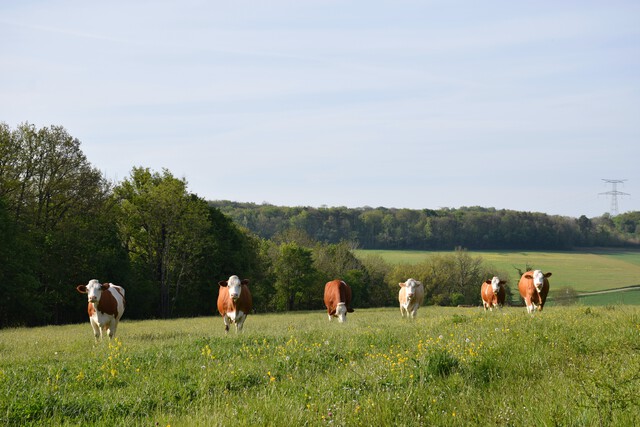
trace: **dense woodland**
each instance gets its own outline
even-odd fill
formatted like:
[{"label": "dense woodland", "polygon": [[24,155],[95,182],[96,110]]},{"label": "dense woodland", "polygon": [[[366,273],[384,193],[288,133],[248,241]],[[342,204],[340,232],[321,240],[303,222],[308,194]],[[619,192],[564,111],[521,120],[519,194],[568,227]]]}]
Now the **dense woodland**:
[{"label": "dense woodland", "polygon": [[228,201],[216,201],[210,203],[232,218],[237,223],[263,238],[268,239],[288,229],[301,229],[315,240],[330,243],[349,241],[363,249],[451,250],[458,247],[476,250],[503,249],[554,250],[569,250],[581,247],[639,246],[640,242],[640,212],[630,212],[611,217],[608,213],[596,218],[552,216],[543,213],[527,212],[478,207],[464,207],[457,209],[419,210],[365,207],[361,208],[331,207],[323,208],[301,207],[280,207],[267,204],[240,203]]},{"label": "dense woodland", "polygon": [[[125,318],[163,318],[183,316],[215,315],[216,283],[232,274],[250,279],[256,312],[322,309],[322,291],[325,282],[340,276],[353,287],[355,307],[387,306],[396,302],[398,283],[411,276],[425,283],[427,304],[455,305],[479,303],[478,282],[500,272],[460,248],[568,249],[579,246],[637,246],[640,235],[640,212],[594,218],[570,218],[482,208],[439,210],[312,208],[295,208],[207,201],[188,191],[187,181],[174,177],[169,170],[155,171],[135,166],[128,177],[120,182],[110,182],[85,158],[79,141],[60,126],[38,128],[25,122],[14,129],[0,122],[0,327],[68,323],[86,321],[86,296],[78,293],[75,288],[93,278],[125,287],[127,304]],[[352,248],[451,249],[451,254],[431,257],[420,264],[390,266],[377,256],[359,260],[353,255]]]}]

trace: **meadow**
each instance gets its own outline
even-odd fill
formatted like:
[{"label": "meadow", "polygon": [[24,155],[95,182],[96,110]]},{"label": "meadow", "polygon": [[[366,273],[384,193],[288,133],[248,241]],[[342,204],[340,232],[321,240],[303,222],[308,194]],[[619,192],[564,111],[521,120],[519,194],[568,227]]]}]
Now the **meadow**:
[{"label": "meadow", "polygon": [[94,344],[90,326],[86,324],[0,330],[0,425],[190,426],[270,425],[311,426],[340,425],[353,426],[450,426],[487,425],[516,426],[547,425],[579,426],[640,425],[640,306],[610,305],[601,307],[551,307],[529,316],[523,308],[510,307],[488,313],[479,308],[421,307],[416,320],[401,319],[398,308],[356,309],[345,324],[328,321],[323,311],[249,315],[243,334],[224,334],[222,320],[216,316],[188,319],[133,321],[122,321],[116,339]]},{"label": "meadow", "polygon": [[[618,292],[614,295],[597,294],[589,295],[593,292],[612,290],[626,287],[640,285],[640,250],[601,249],[590,251],[554,252],[518,251],[513,252],[503,251],[468,251],[472,257],[481,257],[485,263],[494,267],[499,271],[508,273],[507,280],[517,295],[518,268],[524,271],[527,265],[554,274],[550,280],[552,294],[554,289],[572,288],[579,293],[585,293],[580,298],[581,303],[592,305],[605,305],[611,303],[620,303],[633,304],[640,303],[640,290],[625,292]],[[450,252],[368,250],[355,250],[358,257],[377,255],[390,264],[414,264],[424,261],[427,257],[439,254],[450,254]],[[549,304],[554,304],[552,295]]]}]

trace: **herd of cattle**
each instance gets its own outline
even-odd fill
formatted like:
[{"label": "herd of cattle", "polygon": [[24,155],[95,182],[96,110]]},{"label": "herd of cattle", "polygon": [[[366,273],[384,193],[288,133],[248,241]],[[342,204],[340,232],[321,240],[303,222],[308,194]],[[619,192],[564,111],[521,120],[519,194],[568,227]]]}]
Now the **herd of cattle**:
[{"label": "herd of cattle", "polygon": [[[88,295],[88,315],[96,340],[102,339],[103,330],[107,332],[109,337],[113,338],[125,308],[125,292],[123,288],[110,283],[101,283],[93,278],[87,285],[77,286],[77,291]],[[228,332],[230,324],[235,324],[237,332],[242,331],[247,315],[254,309],[248,279],[241,280],[233,274],[228,280],[220,281],[217,307],[225,326],[225,332]],[[549,289],[549,280],[551,273],[543,273],[539,270],[524,272],[518,283],[519,292],[525,303],[528,313],[543,309]],[[342,280],[336,279],[325,284],[324,300],[329,320],[336,316],[340,322],[345,322],[347,314],[353,312],[351,288]],[[415,318],[418,310],[424,299],[424,285],[419,281],[411,278],[400,284],[399,297],[401,317]],[[485,311],[504,305],[506,291],[504,287],[506,281],[494,277],[481,284],[481,295]]]}]

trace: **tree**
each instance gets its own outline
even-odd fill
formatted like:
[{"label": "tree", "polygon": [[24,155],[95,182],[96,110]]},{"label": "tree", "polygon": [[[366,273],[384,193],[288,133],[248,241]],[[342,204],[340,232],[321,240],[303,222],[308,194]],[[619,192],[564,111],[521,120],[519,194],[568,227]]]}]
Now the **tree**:
[{"label": "tree", "polygon": [[277,307],[278,310],[291,310],[303,308],[311,309],[317,302],[322,300],[322,295],[318,281],[318,277],[317,272],[313,265],[312,251],[306,248],[300,246],[295,243],[284,243],[279,246],[277,256],[274,263],[275,284]]},{"label": "tree", "polygon": [[[162,173],[153,173],[147,168],[133,168],[129,178],[124,180],[115,190],[114,195],[119,208],[117,223],[122,241],[134,266],[139,269],[142,281],[157,288],[157,315],[165,319],[171,315],[176,302],[179,297],[183,278],[192,271],[202,253],[203,245],[209,225],[208,218],[208,208],[205,201],[187,192],[187,184],[185,180],[176,178],[165,168]],[[140,299],[149,297],[133,289],[128,294]]]},{"label": "tree", "polygon": [[16,287],[21,287],[20,295],[29,294],[29,303],[16,301],[13,307],[18,307],[21,302],[28,310],[20,310],[18,317],[26,319],[25,324],[64,323],[77,320],[87,314],[79,310],[81,299],[69,298],[77,284],[105,273],[104,266],[117,262],[118,250],[109,251],[104,245],[117,244],[113,238],[114,229],[106,226],[110,212],[109,201],[110,186],[102,176],[87,160],[80,148],[80,141],[69,134],[63,127],[55,126],[38,129],[26,122],[13,131],[5,124],[0,125],[0,196],[5,202],[6,221],[10,222],[15,238],[15,254],[8,266],[14,265],[18,269],[11,272]]}]

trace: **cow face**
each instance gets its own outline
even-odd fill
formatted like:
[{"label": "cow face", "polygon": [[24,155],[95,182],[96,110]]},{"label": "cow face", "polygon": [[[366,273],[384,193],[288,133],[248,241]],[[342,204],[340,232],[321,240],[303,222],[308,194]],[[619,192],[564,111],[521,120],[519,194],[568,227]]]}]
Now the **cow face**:
[{"label": "cow face", "polygon": [[98,304],[100,300],[101,295],[104,290],[108,289],[110,285],[108,283],[100,284],[98,280],[92,278],[87,285],[79,285],[76,289],[81,293],[86,293],[88,296],[88,302],[94,304]]},{"label": "cow face", "polygon": [[347,309],[346,304],[347,303],[341,302],[337,304],[336,310],[336,314],[335,314],[338,319],[340,323],[346,322]]},{"label": "cow face", "polygon": [[500,288],[500,279],[496,276],[494,276],[491,281],[491,286],[494,293],[497,294]]},{"label": "cow face", "polygon": [[545,278],[551,277],[551,273],[547,273],[545,274],[540,270],[535,270],[533,273],[533,282],[538,292],[540,292],[544,283]]},{"label": "cow face", "polygon": [[399,283],[399,287],[400,286],[405,288],[405,293],[407,301],[408,302],[412,301],[415,297],[416,289],[420,286],[419,282],[412,278],[410,278],[404,283]]},{"label": "cow face", "polygon": [[240,297],[242,289],[242,285],[247,285],[249,281],[245,279],[241,281],[236,275],[232,275],[227,281],[220,281],[219,284],[221,286],[227,287],[230,298],[236,303]]}]

